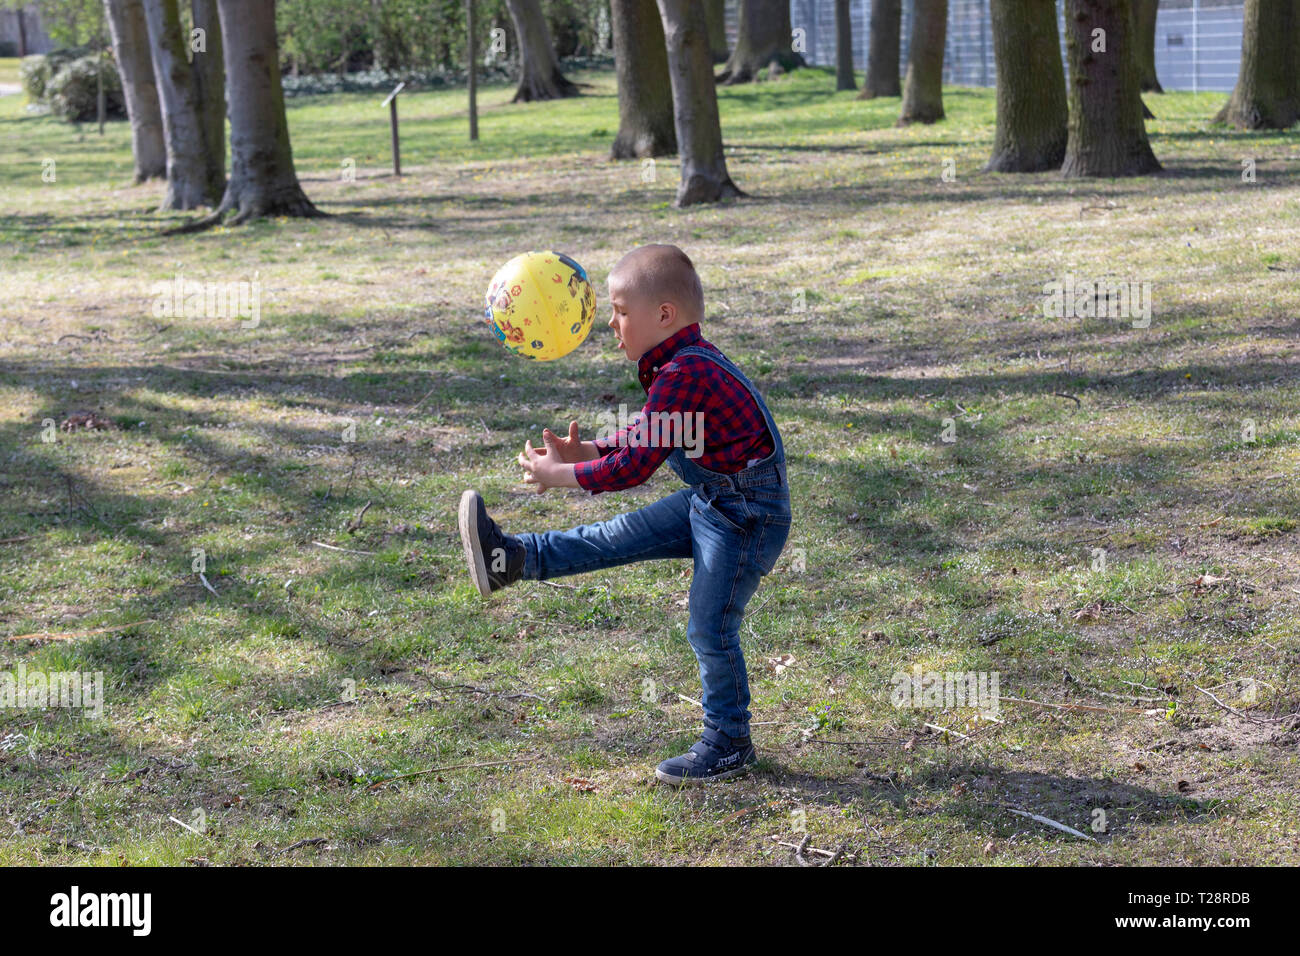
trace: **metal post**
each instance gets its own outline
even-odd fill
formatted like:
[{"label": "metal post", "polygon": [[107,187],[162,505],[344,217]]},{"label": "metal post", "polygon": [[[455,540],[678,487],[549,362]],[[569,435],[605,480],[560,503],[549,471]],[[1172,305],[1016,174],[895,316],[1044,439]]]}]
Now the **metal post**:
[{"label": "metal post", "polygon": [[1198,92],[1199,74],[1199,0],[1193,0],[1192,7],[1192,79],[1193,93]]},{"label": "metal post", "polygon": [[987,23],[989,11],[987,2],[981,2],[979,15],[980,33],[981,87],[989,87],[987,53]]},{"label": "metal post", "polygon": [[403,90],[405,85],[403,80],[390,94],[382,105],[389,105],[390,111],[391,139],[394,175],[401,177],[397,100],[398,94]]},{"label": "metal post", "polygon": [[469,140],[478,141],[478,124],[476,94],[476,56],[475,37],[476,29],[474,0],[466,0],[467,16],[467,39],[468,61],[467,86],[468,92],[469,124]]}]

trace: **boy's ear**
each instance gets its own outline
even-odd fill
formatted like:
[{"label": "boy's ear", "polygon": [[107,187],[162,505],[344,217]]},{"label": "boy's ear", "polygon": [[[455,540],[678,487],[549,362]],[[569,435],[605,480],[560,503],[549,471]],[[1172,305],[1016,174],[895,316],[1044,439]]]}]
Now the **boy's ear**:
[{"label": "boy's ear", "polygon": [[675,304],[671,302],[664,302],[660,304],[659,318],[660,326],[666,328],[673,325],[677,317],[677,308]]}]

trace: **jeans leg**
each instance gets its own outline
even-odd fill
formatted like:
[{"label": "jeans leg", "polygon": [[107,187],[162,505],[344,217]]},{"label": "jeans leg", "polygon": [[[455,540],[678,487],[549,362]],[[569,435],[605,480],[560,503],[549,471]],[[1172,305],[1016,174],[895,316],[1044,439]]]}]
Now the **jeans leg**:
[{"label": "jeans leg", "polygon": [[745,660],[740,644],[739,631],[746,606],[758,587],[763,571],[755,554],[751,535],[723,527],[719,519],[696,511],[692,516],[695,567],[690,596],[689,641],[699,664],[705,720],[730,737],[748,736],[750,716],[748,708],[750,697]]},{"label": "jeans leg", "polygon": [[612,567],[643,560],[692,557],[689,488],[685,488],[637,511],[618,515],[606,521],[578,526],[565,531],[551,531],[540,534],[527,533],[516,535],[526,549],[523,578],[540,580]]}]

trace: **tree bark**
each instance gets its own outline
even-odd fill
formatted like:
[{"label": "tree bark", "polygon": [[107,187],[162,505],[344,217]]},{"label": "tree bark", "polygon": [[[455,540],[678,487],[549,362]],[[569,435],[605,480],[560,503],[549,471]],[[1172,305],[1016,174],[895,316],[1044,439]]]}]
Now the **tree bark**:
[{"label": "tree bark", "polygon": [[991,0],[992,33],[997,73],[997,115],[993,154],[985,170],[1001,172],[1035,172],[1060,168],[1065,154],[1068,135],[1068,103],[1054,0]]},{"label": "tree bark", "polygon": [[698,0],[657,0],[665,38],[672,92],[676,133],[681,160],[681,177],[675,203],[680,207],[744,195],[731,181],[726,167],[704,10]]},{"label": "tree bark", "polygon": [[1139,83],[1141,92],[1163,93],[1163,89],[1157,77],[1155,63],[1156,28],[1159,0],[1133,0],[1133,18],[1135,33],[1135,49],[1138,60]]},{"label": "tree bark", "polygon": [[512,102],[529,102],[555,99],[579,95],[578,88],[561,73],[549,30],[539,0],[506,0],[515,31],[519,54],[520,82]]},{"label": "tree bark", "polygon": [[223,27],[223,47],[230,125],[231,174],[217,216],[233,211],[232,226],[262,216],[292,216],[309,217],[321,215],[302,191],[294,168],[278,60],[274,0],[218,0],[220,21]]},{"label": "tree bark", "polygon": [[162,116],[150,49],[148,33],[141,0],[105,0],[105,11],[132,132],[132,149],[135,168],[135,183],[166,176],[167,162]]},{"label": "tree bark", "polygon": [[655,0],[611,0],[610,13],[617,74],[620,126],[611,150],[611,159],[624,159],[672,155],[678,151],[674,123],[672,90],[662,24]]},{"label": "tree bark", "polygon": [[214,205],[221,196],[222,182],[212,177],[199,112],[196,82],[185,51],[177,0],[142,0],[153,59],[153,68],[161,106],[167,158],[167,190],[160,209],[184,210]]},{"label": "tree bark", "polygon": [[19,5],[15,9],[17,21],[18,39],[18,54],[20,58],[28,56],[26,26],[23,6]]},{"label": "tree bark", "polygon": [[730,85],[754,81],[761,70],[774,64],[779,71],[787,71],[805,65],[804,57],[793,50],[789,0],[739,0],[736,44],[718,80]]},{"label": "tree bark", "polygon": [[192,49],[192,67],[196,88],[199,116],[203,129],[203,137],[208,167],[207,175],[210,180],[219,183],[223,193],[225,186],[225,134],[226,114],[222,34],[216,0],[192,0],[191,10],[193,28],[203,31],[203,50]]},{"label": "tree bark", "polygon": [[[1131,49],[1130,14],[1127,0],[1066,0],[1066,42],[1070,68],[1069,99],[1069,135],[1062,173],[1065,178],[1136,176],[1159,171],[1161,167],[1152,151],[1145,130],[1135,57]],[[1101,30],[1105,48],[1094,50],[1094,30]]]},{"label": "tree bark", "polygon": [[1242,129],[1286,129],[1300,119],[1300,0],[1246,0],[1241,59],[1237,82],[1229,100],[1214,120]]},{"label": "tree bark", "polygon": [[932,123],[944,118],[942,94],[942,77],[947,19],[947,0],[913,0],[912,29],[899,125],[906,125],[913,122]]},{"label": "tree bark", "polygon": [[854,71],[852,27],[850,0],[835,0],[837,91],[852,90],[857,89]]},{"label": "tree bark", "polygon": [[729,56],[729,49],[725,26],[725,0],[703,0],[708,28],[711,55],[714,63],[725,63]]},{"label": "tree bark", "polygon": [[901,0],[873,0],[870,17],[868,63],[860,99],[901,96],[900,70],[901,20],[902,5]]}]

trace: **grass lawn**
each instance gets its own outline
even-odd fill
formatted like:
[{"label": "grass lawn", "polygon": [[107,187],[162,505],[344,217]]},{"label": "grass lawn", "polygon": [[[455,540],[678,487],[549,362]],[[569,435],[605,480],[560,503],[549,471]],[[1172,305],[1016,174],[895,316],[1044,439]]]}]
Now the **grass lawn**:
[{"label": "grass lawn", "polygon": [[[788,863],[802,833],[863,865],[1300,863],[1297,781],[1300,464],[1300,140],[1211,127],[1221,94],[1150,96],[1152,142],[1166,172],[1150,179],[1086,182],[981,173],[994,133],[991,90],[948,89],[946,122],[896,129],[897,100],[857,101],[822,71],[801,71],[776,83],[719,91],[731,174],[753,198],[713,208],[671,209],[678,166],[605,161],[618,118],[612,73],[587,73],[581,99],[515,107],[502,85],[482,91],[481,142],[468,145],[462,92],[402,95],[403,179],[388,176],[386,112],[370,94],[293,99],[287,112],[304,189],[330,217],[160,238],[183,215],[154,213],[162,185],[132,186],[128,127],[80,128],[23,112],[20,95],[0,103],[0,636],[53,635],[0,643],[0,670],[104,672],[107,688],[102,720],[66,710],[0,709],[0,863]],[[696,739],[699,684],[685,635],[690,562],[646,564],[478,597],[463,568],[454,512],[462,488],[477,486],[509,532],[567,526],[641,506],[677,487],[668,469],[632,493],[528,493],[512,460],[527,437],[640,400],[641,391],[602,320],[584,347],[558,363],[526,364],[498,346],[480,322],[480,299],[495,268],[519,251],[556,247],[586,265],[598,288],[623,250],[648,241],[677,242],[698,262],[709,303],[705,332],[762,386],[782,429],[790,464],[795,525],[784,558],[753,600],[743,631],[761,766],[746,780],[677,793],[653,784],[653,765]],[[1151,283],[1150,327],[1110,318],[1045,316],[1043,287],[1068,275]],[[995,721],[968,709],[893,707],[890,676],[912,670],[997,673],[1003,699]],[[259,282],[261,319],[156,317],[155,282]],[[1008,811],[1037,813],[1093,836],[1082,840]]]}]

